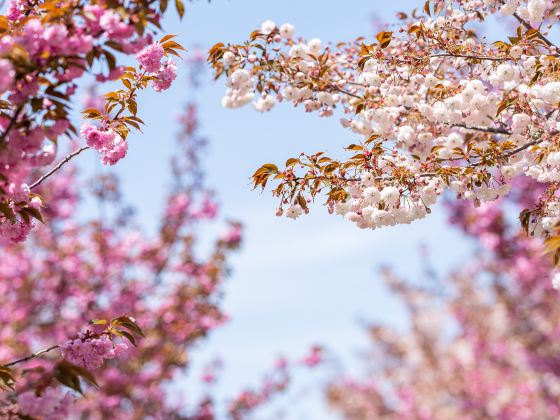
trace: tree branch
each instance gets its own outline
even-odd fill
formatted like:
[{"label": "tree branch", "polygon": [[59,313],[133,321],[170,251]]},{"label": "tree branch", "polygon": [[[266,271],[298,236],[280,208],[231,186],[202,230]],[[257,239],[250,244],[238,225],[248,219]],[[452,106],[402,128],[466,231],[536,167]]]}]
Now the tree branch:
[{"label": "tree branch", "polygon": [[505,58],[496,57],[480,56],[464,54],[463,54],[441,53],[440,54],[436,54],[430,55],[430,59],[432,57],[450,57],[459,58],[474,59],[479,60],[500,61],[507,61],[512,60],[512,58],[504,57]]},{"label": "tree branch", "polygon": [[353,93],[339,87],[335,87],[336,90],[342,93],[355,98],[358,99],[363,99],[361,96],[354,94]]},{"label": "tree branch", "polygon": [[501,134],[510,135],[513,134],[509,131],[504,129],[491,127],[469,127],[464,124],[453,124],[450,126],[457,127],[472,130],[490,133]]},{"label": "tree branch", "polygon": [[6,367],[10,367],[20,363],[22,363],[40,356],[51,351],[55,349],[60,348],[60,345],[54,345],[50,347],[39,351],[38,351],[20,359],[18,359],[14,361],[7,364],[2,365],[0,366]]},{"label": "tree branch", "polygon": [[33,189],[38,186],[49,177],[57,171],[65,164],[73,158],[78,155],[82,152],[91,148],[88,146],[84,146],[77,150],[67,156],[53,168],[48,172],[42,176],[40,178],[30,185],[29,189]]}]

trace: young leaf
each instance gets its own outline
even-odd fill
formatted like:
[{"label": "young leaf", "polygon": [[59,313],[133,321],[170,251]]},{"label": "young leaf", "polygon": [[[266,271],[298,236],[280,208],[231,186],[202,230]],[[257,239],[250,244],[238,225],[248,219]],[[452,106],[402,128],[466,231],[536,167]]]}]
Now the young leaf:
[{"label": "young leaf", "polygon": [[175,3],[176,9],[181,19],[184,15],[185,10],[184,6],[184,3],[181,1],[183,0],[175,0]]}]

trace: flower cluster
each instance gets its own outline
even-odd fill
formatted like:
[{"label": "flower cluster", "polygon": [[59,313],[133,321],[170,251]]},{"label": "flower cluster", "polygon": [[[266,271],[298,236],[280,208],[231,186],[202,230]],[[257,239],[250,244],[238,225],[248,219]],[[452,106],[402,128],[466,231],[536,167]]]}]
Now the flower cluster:
[{"label": "flower cluster", "polygon": [[161,61],[164,55],[164,51],[162,47],[159,43],[153,43],[144,48],[143,50],[136,54],[136,58],[141,67],[145,70],[150,73],[154,73],[158,71],[161,65]]},{"label": "flower cluster", "polygon": [[252,78],[246,70],[238,69],[231,74],[227,82],[228,88],[225,95],[222,100],[222,105],[227,108],[238,108],[250,102],[255,97]]},{"label": "flower cluster", "polygon": [[99,151],[101,155],[101,159],[104,164],[113,165],[117,163],[121,159],[125,157],[128,147],[127,141],[121,137],[112,129],[101,130],[88,123],[84,123],[81,128],[80,131],[81,136],[85,139],[88,146]]},{"label": "flower cluster", "polygon": [[92,334],[89,330],[84,333],[80,333],[77,338],[69,340],[61,346],[61,353],[63,358],[76,365],[82,366],[89,370],[97,369],[103,365],[104,359],[112,359],[118,357],[126,352],[128,346],[125,342],[115,344],[111,339],[109,334],[103,334],[99,336]]},{"label": "flower cluster", "polygon": [[175,79],[177,75],[177,66],[175,62],[170,59],[162,65],[158,72],[154,75],[155,79],[153,82],[153,87],[156,92],[160,92],[169,89],[172,83]]},{"label": "flower cluster", "polygon": [[[254,186],[265,187],[269,180],[276,183],[273,193],[281,202],[276,214],[294,218],[308,211],[308,204],[319,194],[325,195],[328,211],[342,215],[362,229],[410,222],[429,213],[438,196],[448,191],[476,206],[509,195],[515,176],[524,175],[551,186],[546,195],[531,203],[526,224],[533,233],[547,236],[558,219],[556,186],[560,178],[560,125],[557,121],[560,85],[556,75],[559,58],[556,46],[538,29],[557,20],[558,5],[544,0],[488,1],[455,2],[427,1],[422,14],[398,14],[401,20],[393,31],[384,30],[372,41],[362,38],[355,41],[326,44],[317,39],[296,38],[293,26],[287,23],[279,27],[272,21],[265,21],[246,44],[232,45],[216,44],[208,54],[217,76],[227,75],[227,90],[222,102],[225,107],[236,108],[252,101],[257,111],[268,111],[278,103],[287,102],[308,112],[331,118],[339,112],[341,125],[357,135],[358,141],[346,148],[353,154],[346,160],[333,159],[323,153],[307,154],[288,159],[283,169],[271,164],[264,165],[253,174]],[[489,43],[467,24],[477,20],[482,29],[492,15],[517,20],[516,33],[503,41]]]},{"label": "flower cluster", "polygon": [[63,393],[60,388],[48,387],[39,396],[33,391],[28,391],[21,394],[18,397],[19,412],[24,415],[34,418],[40,418],[46,420],[56,420],[68,417],[70,408],[74,399],[70,393]]},{"label": "flower cluster", "polygon": [[160,62],[166,53],[164,49],[160,43],[154,43],[149,45],[136,55],[137,60],[140,65],[147,73],[151,73],[153,78],[153,87],[156,92],[160,92],[169,88],[176,77],[177,68],[176,64],[173,60],[169,59],[163,64]]}]

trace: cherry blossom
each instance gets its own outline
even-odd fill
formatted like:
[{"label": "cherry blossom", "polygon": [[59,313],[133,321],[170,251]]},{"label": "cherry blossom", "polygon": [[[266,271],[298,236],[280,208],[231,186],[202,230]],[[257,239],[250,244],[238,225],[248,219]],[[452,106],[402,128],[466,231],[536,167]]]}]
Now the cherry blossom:
[{"label": "cherry blossom", "polygon": [[[555,226],[560,216],[556,191],[560,175],[558,168],[559,132],[557,106],[560,101],[560,83],[556,79],[557,49],[548,36],[548,28],[557,22],[558,3],[541,0],[430,1],[412,14],[400,12],[396,23],[388,25],[372,39],[366,37],[330,44],[316,38],[307,40],[296,36],[294,26],[287,23],[279,26],[266,20],[245,44],[216,44],[208,54],[217,76],[225,78],[227,89],[221,103],[228,108],[239,108],[252,102],[256,111],[265,112],[284,103],[324,117],[339,117],[341,125],[356,135],[356,142],[345,148],[352,155],[346,159],[334,159],[323,152],[307,153],[288,159],[283,167],[269,162],[253,173],[254,186],[263,188],[274,183],[272,192],[280,201],[278,215],[294,218],[308,212],[308,205],[319,196],[325,197],[328,211],[343,216],[360,228],[369,229],[410,223],[428,215],[444,193],[451,193],[475,206],[507,196],[514,187],[511,180],[521,173],[549,187],[521,213],[521,223],[529,233],[546,238],[555,237]],[[517,25],[514,32],[493,43],[478,35],[495,15]]]}]

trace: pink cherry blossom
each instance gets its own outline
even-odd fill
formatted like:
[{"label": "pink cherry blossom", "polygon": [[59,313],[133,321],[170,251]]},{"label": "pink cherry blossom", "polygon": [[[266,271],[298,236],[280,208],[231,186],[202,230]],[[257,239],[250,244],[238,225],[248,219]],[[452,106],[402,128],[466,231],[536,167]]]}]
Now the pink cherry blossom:
[{"label": "pink cherry blossom", "polygon": [[164,51],[159,43],[152,43],[136,54],[136,58],[138,62],[147,72],[154,73],[160,69],[161,61],[164,55]]},{"label": "pink cherry blossom", "polygon": [[165,63],[161,67],[159,71],[155,74],[155,78],[152,83],[155,91],[160,92],[169,89],[172,83],[175,79],[177,75],[177,67],[175,62],[170,59]]}]

